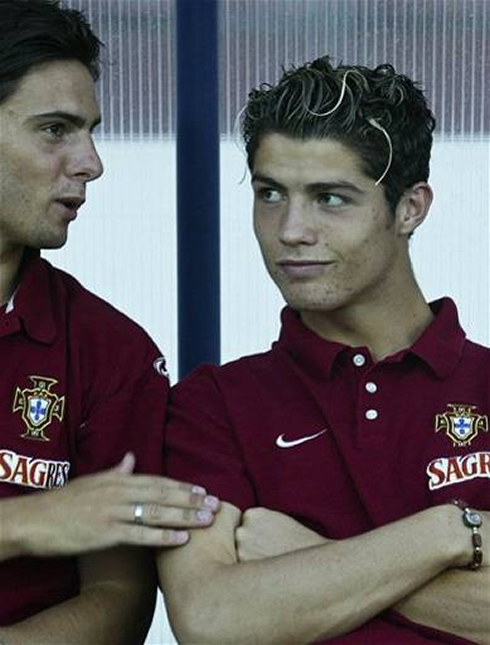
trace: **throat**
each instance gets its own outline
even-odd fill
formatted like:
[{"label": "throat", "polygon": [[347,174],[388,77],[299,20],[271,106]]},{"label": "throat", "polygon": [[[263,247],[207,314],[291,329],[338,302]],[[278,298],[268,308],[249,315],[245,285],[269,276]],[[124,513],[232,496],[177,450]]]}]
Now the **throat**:
[{"label": "throat", "polygon": [[323,338],[332,342],[337,342],[350,347],[367,347],[370,351],[373,360],[380,361],[387,357],[412,346],[432,321],[434,316],[428,304],[421,298],[418,302],[409,307],[388,310],[384,308],[378,311],[362,308],[358,311],[312,312],[305,311],[301,313],[301,319],[306,326]]}]

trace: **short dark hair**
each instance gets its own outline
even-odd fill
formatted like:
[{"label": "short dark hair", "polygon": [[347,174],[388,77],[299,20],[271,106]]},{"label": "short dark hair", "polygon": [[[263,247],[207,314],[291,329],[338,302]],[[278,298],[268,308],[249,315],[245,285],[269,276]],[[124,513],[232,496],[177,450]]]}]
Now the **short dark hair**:
[{"label": "short dark hair", "polygon": [[89,24],[80,11],[61,7],[58,0],[0,0],[0,103],[9,98],[16,90],[22,78],[33,66],[43,63],[60,60],[76,60],[82,63],[90,72],[94,80],[98,79],[100,71],[99,64],[100,49],[102,44],[92,31]]},{"label": "short dark hair", "polygon": [[326,55],[302,66],[285,71],[277,85],[264,84],[251,91],[242,119],[242,134],[246,147],[249,169],[253,169],[255,154],[263,136],[270,133],[277,133],[300,139],[316,139],[329,138],[343,143],[359,155],[367,175],[377,180],[382,178],[386,198],[393,212],[404,191],[418,181],[428,181],[429,165],[435,119],[428,107],[423,93],[409,77],[397,73],[389,63],[372,68],[343,65],[334,68]]}]

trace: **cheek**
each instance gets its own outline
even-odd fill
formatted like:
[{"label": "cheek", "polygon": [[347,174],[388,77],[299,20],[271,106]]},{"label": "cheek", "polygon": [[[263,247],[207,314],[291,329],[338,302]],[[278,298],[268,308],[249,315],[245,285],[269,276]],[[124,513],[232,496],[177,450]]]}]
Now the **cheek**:
[{"label": "cheek", "polygon": [[257,217],[254,212],[253,228],[255,236],[259,244],[260,248],[264,251],[266,251],[274,246],[275,236],[275,232],[272,223],[265,218],[261,217]]}]

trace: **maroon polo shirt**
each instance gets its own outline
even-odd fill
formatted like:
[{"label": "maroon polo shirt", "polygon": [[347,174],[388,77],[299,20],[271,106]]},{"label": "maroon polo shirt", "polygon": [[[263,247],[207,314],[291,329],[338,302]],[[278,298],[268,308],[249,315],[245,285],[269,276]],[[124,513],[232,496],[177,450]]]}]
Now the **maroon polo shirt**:
[{"label": "maroon polo shirt", "polygon": [[[166,468],[170,476],[192,481],[242,509],[261,506],[288,514],[328,538],[339,539],[354,536],[459,496],[478,508],[490,510],[490,437],[488,417],[490,410],[490,350],[466,340],[452,300],[445,299],[432,304],[435,319],[412,346],[375,364],[367,347],[350,347],[326,341],[304,326],[295,312],[288,308],[283,311],[281,336],[269,352],[241,359],[221,367],[202,366],[175,387],[171,396],[171,419],[167,427]],[[365,645],[415,645],[419,643],[465,643],[469,641],[409,623],[393,612],[387,612],[352,633],[328,642]]]},{"label": "maroon polo shirt", "polygon": [[[86,290],[72,277],[33,254],[27,261],[20,286],[11,302],[0,311],[1,398],[0,403],[0,498],[14,497],[62,486],[75,477],[115,466],[129,449],[136,454],[136,472],[156,473],[161,471],[162,438],[168,388],[160,352],[142,329],[108,304]],[[77,594],[79,590],[76,560],[71,558],[49,559],[21,558],[0,563],[0,624],[5,625],[18,621]]]}]

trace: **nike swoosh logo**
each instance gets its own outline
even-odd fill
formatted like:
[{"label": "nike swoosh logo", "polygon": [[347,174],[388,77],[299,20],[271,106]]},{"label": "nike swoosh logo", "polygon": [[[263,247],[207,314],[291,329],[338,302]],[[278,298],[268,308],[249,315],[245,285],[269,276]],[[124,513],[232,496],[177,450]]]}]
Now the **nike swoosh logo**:
[{"label": "nike swoosh logo", "polygon": [[320,436],[326,432],[328,428],[325,428],[319,432],[312,435],[304,436],[294,440],[286,440],[284,434],[282,434],[276,438],[276,445],[281,448],[289,448],[294,447],[301,444],[314,439]]}]

